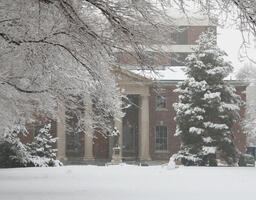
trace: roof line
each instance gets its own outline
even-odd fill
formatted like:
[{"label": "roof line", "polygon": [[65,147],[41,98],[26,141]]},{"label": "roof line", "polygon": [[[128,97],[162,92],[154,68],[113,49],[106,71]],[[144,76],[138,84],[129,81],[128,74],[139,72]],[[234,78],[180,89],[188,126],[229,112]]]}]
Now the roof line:
[{"label": "roof line", "polygon": [[[239,80],[224,80],[225,82],[229,82],[231,84],[237,84],[247,86],[249,85],[248,82],[243,81]],[[175,83],[184,81],[186,80],[153,80],[153,82],[160,83]]]}]

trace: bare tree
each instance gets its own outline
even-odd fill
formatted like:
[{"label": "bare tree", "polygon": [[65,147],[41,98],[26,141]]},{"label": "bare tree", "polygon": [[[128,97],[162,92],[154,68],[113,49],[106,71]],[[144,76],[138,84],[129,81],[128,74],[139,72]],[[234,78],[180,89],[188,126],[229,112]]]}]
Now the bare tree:
[{"label": "bare tree", "polygon": [[[5,128],[7,132],[15,125],[23,125],[34,120],[36,115],[43,114],[51,118],[56,118],[56,112],[59,102],[69,102],[66,109],[79,110],[73,114],[77,116],[80,126],[85,129],[89,126],[97,126],[108,129],[106,125],[110,118],[123,116],[120,110],[122,97],[111,71],[116,62],[115,56],[116,52],[126,52],[132,55],[143,68],[147,67],[145,63],[145,48],[149,48],[153,41],[170,44],[169,33],[177,29],[169,15],[168,7],[178,5],[181,10],[185,11],[190,0],[75,0],[0,0],[0,120],[1,134]],[[228,5],[238,8],[241,24],[245,21],[247,26],[255,33],[255,18],[254,14],[255,2],[251,0],[244,1],[234,0],[193,0],[198,3],[201,10],[208,13],[210,17],[215,17],[218,10],[230,11],[231,7],[224,7]],[[97,113],[87,109],[92,102]],[[82,106],[84,109],[83,113],[78,108]]]},{"label": "bare tree", "polygon": [[[253,0],[172,0],[173,4],[185,12],[191,9],[191,6],[193,2],[193,6],[212,17],[215,19],[218,19],[219,24],[224,25],[225,22],[226,24],[226,18],[233,19],[233,22],[243,31],[248,30],[252,31],[255,36],[256,34],[256,2]],[[223,17],[222,19],[220,18]]]},{"label": "bare tree", "polygon": [[[0,133],[11,131],[14,125],[24,129],[24,124],[32,122],[40,115],[51,118],[56,118],[58,104],[66,102],[67,110],[72,110],[77,119],[81,129],[85,129],[89,126],[94,127],[99,127],[103,130],[108,130],[110,119],[123,116],[120,110],[122,105],[121,100],[122,96],[116,84],[115,77],[111,74],[112,67],[116,64],[115,53],[125,51],[131,53],[143,67],[144,48],[154,40],[158,40],[165,44],[169,41],[164,37],[154,37],[159,33],[166,33],[176,28],[166,15],[165,11],[168,1],[162,0],[153,1],[147,0],[53,0],[0,0],[0,129]],[[93,103],[93,112],[87,108]]]}]

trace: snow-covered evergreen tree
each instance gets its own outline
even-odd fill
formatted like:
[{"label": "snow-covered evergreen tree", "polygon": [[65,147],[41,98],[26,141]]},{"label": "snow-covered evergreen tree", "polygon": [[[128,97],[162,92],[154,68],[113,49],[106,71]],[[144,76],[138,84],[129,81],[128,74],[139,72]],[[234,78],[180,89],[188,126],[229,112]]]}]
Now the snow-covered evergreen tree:
[{"label": "snow-covered evergreen tree", "polygon": [[190,54],[186,59],[187,67],[185,71],[188,78],[179,84],[176,90],[179,94],[179,102],[173,105],[176,111],[176,120],[177,124],[176,135],[180,135],[182,141],[181,148],[175,158],[185,165],[192,165],[215,166],[218,164],[218,159],[222,159],[229,165],[236,165],[237,161],[236,154],[236,148],[233,142],[234,135],[231,128],[239,117],[239,106],[242,101],[239,95],[235,94],[235,89],[227,83],[224,79],[233,69],[230,63],[224,60],[226,53],[218,48],[216,42],[216,33],[212,30],[208,30],[199,37],[198,46],[194,48],[194,53]]},{"label": "snow-covered evergreen tree", "polygon": [[31,144],[28,144],[29,148],[30,148],[30,152],[33,157],[33,162],[34,160],[35,165],[42,166],[58,166],[62,164],[59,161],[55,160],[56,156],[57,148],[56,150],[53,146],[56,142],[57,138],[52,138],[54,137],[50,134],[51,124],[48,124],[39,130],[39,131],[38,135],[34,137],[34,139]]},{"label": "snow-covered evergreen tree", "polygon": [[23,167],[37,167],[56,166],[60,166],[62,165],[61,161],[55,160],[57,150],[53,148],[54,143],[56,142],[56,138],[53,138],[49,132],[51,127],[49,123],[40,130],[38,135],[36,136],[31,144],[27,144],[22,143],[19,137],[19,134],[22,134],[20,128],[18,127],[12,130],[11,132],[4,135],[0,135],[0,168]]}]

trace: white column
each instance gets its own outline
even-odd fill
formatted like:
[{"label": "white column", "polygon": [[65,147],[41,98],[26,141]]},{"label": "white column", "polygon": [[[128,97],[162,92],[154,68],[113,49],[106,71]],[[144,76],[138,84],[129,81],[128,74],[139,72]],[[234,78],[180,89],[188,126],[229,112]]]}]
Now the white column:
[{"label": "white column", "polygon": [[91,135],[87,135],[89,134],[85,133],[84,146],[84,160],[87,161],[91,161],[95,160],[93,153],[93,136]]},{"label": "white column", "polygon": [[142,95],[141,98],[140,116],[139,122],[140,122],[139,126],[140,125],[139,150],[139,157],[141,161],[147,161],[151,160],[150,156],[149,147],[149,96],[145,95]]},{"label": "white column", "polygon": [[58,108],[57,127],[57,151],[57,159],[61,161],[65,161],[67,160],[66,153],[66,119],[65,108],[65,104],[62,102],[58,102]]},{"label": "white column", "polygon": [[[89,124],[88,129],[84,134],[84,160],[87,161],[94,161],[95,159],[93,153],[93,135],[94,131],[92,127],[91,128]],[[85,121],[86,119],[88,123],[91,119],[91,116],[93,111],[92,110],[92,103],[89,103],[88,107],[89,108],[84,110],[88,111],[85,113]]]}]

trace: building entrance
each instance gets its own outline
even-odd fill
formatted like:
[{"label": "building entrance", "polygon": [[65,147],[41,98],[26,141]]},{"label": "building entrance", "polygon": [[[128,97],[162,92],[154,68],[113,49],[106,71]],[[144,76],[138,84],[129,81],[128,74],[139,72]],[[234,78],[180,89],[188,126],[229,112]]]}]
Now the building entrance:
[{"label": "building entrance", "polygon": [[128,95],[128,99],[127,102],[130,106],[127,108],[123,110],[126,114],[124,118],[123,119],[123,152],[123,160],[137,160],[138,156],[138,132],[139,128],[138,126],[139,102],[139,95]]}]

